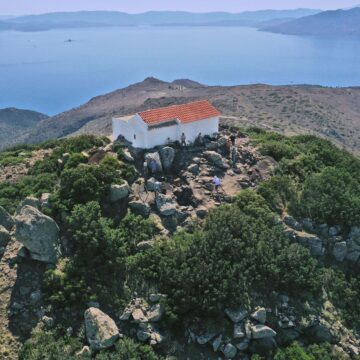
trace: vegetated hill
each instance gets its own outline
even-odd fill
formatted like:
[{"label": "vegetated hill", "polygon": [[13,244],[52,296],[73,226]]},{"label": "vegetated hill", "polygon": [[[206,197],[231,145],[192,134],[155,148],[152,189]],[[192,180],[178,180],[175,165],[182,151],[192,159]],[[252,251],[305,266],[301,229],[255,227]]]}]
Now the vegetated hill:
[{"label": "vegetated hill", "polygon": [[38,112],[13,108],[6,108],[4,109],[0,109],[0,149],[4,147],[16,143],[17,137],[22,136],[23,132],[29,129],[34,127],[40,121],[48,118],[48,116]]},{"label": "vegetated hill", "polygon": [[360,37],[360,6],[349,10],[345,10],[327,11],[297,19],[284,23],[273,26],[268,26],[261,28],[262,31],[266,31],[285,34],[298,35],[332,36],[351,36]]},{"label": "vegetated hill", "polygon": [[167,25],[220,26],[253,26],[257,23],[277,18],[296,18],[317,13],[320,10],[304,9],[296,9],[294,10],[268,10],[238,13],[217,12],[205,13],[196,13],[176,11],[154,11],[137,14],[130,14],[121,12],[103,11],[58,12],[45,14],[24,16],[7,19],[7,26],[11,25],[12,30],[27,31],[35,31],[46,30],[54,28],[72,28],[110,26],[124,26],[157,25],[155,26]]},{"label": "vegetated hill", "polygon": [[79,133],[89,133],[105,135],[111,135],[111,117],[132,114],[146,109],[191,101],[197,99],[209,99],[223,114],[223,122],[246,125],[250,124],[277,131],[286,134],[297,134],[312,133],[326,138],[355,152],[360,153],[360,88],[328,88],[316,86],[284,86],[252,85],[221,87],[223,86],[206,86],[187,80],[180,80],[170,83],[151,78],[127,87],[92,99],[86,104],[42,121],[33,128],[25,132],[17,139],[18,143],[24,142],[32,143]]}]

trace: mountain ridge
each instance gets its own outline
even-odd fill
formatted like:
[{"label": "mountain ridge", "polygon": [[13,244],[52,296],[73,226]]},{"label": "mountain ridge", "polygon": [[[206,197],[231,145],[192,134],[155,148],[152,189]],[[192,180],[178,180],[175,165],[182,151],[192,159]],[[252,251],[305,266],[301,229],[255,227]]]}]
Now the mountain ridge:
[{"label": "mountain ridge", "polygon": [[293,20],[272,26],[268,26],[260,28],[261,31],[292,35],[302,35],[325,36],[349,36],[360,37],[360,7],[356,7],[348,10],[341,10],[327,11],[312,15]]},{"label": "mountain ridge", "polygon": [[324,137],[331,140],[335,143],[356,153],[360,153],[360,143],[358,135],[360,131],[360,88],[331,88],[309,85],[271,86],[267,85],[207,86],[185,79],[168,82],[149,77],[143,81],[109,93],[92,98],[87,102],[77,107],[51,117],[43,119],[32,128],[22,130],[18,136],[4,139],[2,143],[3,148],[22,143],[35,143],[51,139],[86,133],[102,135],[111,135],[111,117],[127,115],[151,108],[183,103],[200,99],[207,99],[215,105],[223,114],[222,122],[230,124],[234,123],[246,126],[251,125],[277,131],[284,134],[300,134],[309,133]]}]

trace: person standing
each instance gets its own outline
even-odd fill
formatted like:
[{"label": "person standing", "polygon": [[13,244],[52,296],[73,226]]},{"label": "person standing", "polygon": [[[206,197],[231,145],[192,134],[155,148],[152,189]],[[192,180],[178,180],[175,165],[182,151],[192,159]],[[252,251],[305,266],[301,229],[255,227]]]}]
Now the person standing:
[{"label": "person standing", "polygon": [[213,177],[213,181],[214,189],[217,193],[220,186],[221,188],[221,182],[220,177],[219,179],[216,175]]},{"label": "person standing", "polygon": [[186,136],[184,132],[183,132],[180,139],[181,140],[180,144],[182,147],[186,147]]},{"label": "person standing", "polygon": [[235,146],[236,142],[236,137],[234,133],[232,133],[229,138],[233,147]]}]

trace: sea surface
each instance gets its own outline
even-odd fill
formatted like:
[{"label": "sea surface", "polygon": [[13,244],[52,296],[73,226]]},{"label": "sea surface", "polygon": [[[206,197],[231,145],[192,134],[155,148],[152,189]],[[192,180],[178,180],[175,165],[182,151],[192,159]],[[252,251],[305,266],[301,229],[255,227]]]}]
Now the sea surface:
[{"label": "sea surface", "polygon": [[0,32],[0,107],[16,107],[36,110],[52,115],[82,104],[92,97],[126,86],[150,76],[169,81],[180,78],[187,78],[211,85],[229,85],[259,83],[276,84],[315,84],[327,86],[360,86],[360,40],[289,36],[262,32],[251,28],[239,27],[125,27],[123,28],[104,28],[73,30],[56,30],[41,32]]}]

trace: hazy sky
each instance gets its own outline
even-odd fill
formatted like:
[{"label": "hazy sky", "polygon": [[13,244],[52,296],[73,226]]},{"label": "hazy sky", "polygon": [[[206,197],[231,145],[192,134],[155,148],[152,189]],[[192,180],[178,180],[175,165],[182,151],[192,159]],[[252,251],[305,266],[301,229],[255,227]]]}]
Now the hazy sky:
[{"label": "hazy sky", "polygon": [[203,12],[214,11],[224,11],[237,12],[247,10],[270,9],[284,9],[304,7],[312,8],[329,9],[345,8],[360,4],[360,0],[0,0],[0,14],[26,14],[63,11],[92,10],[115,10],[129,12],[141,12],[151,10],[183,10]]}]

